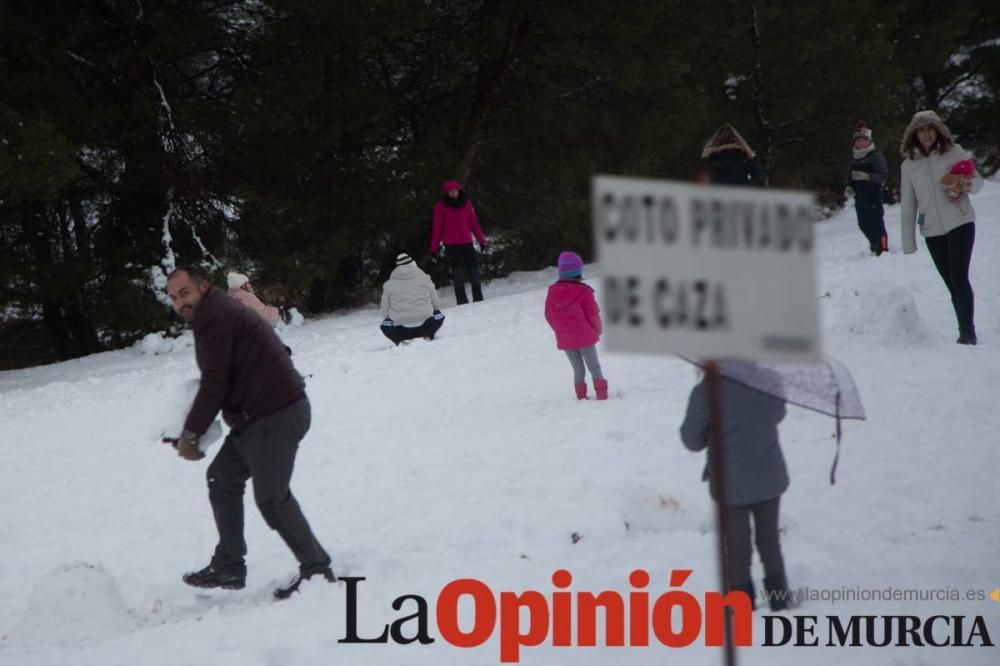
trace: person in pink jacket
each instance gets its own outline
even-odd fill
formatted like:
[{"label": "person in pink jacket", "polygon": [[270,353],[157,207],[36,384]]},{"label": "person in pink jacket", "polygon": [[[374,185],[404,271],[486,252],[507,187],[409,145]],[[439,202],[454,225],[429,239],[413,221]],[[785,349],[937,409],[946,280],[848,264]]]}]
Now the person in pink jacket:
[{"label": "person in pink jacket", "polygon": [[443,194],[434,207],[430,251],[433,255],[443,243],[447,260],[451,268],[457,305],[468,303],[465,287],[466,280],[470,282],[473,300],[478,302],[483,300],[477,254],[473,242],[473,236],[478,242],[481,249],[486,247],[486,240],[481,230],[473,205],[466,197],[458,181],[450,180],[443,184]]},{"label": "person in pink jacket", "polygon": [[277,324],[280,316],[277,307],[265,305],[255,294],[247,276],[236,272],[231,272],[226,276],[229,289],[228,294],[246,306],[254,310],[273,326]]},{"label": "person in pink jacket", "polygon": [[608,396],[608,383],[602,372],[596,346],[602,331],[602,322],[599,309],[592,288],[582,282],[583,260],[574,252],[561,252],[558,261],[559,280],[548,288],[545,306],[545,318],[555,333],[557,348],[565,352],[573,368],[576,397],[580,400],[588,399],[585,368],[590,370],[597,400],[606,400]]}]

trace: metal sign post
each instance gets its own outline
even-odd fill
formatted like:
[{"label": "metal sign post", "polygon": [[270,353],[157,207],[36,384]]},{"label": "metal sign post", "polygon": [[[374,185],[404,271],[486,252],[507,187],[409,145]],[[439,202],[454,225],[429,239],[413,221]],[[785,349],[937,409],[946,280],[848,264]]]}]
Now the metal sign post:
[{"label": "metal sign post", "polygon": [[[710,431],[709,454],[711,461],[711,475],[716,481],[716,506],[717,552],[720,586],[724,594],[730,589],[726,556],[728,545],[729,526],[728,513],[725,508],[728,504],[727,484],[725,479],[724,446],[721,423],[721,396],[722,388],[718,365],[716,361],[708,361],[705,367],[708,398]],[[724,619],[724,663],[728,666],[735,666],[736,660],[733,642],[732,613],[726,608]]]}]

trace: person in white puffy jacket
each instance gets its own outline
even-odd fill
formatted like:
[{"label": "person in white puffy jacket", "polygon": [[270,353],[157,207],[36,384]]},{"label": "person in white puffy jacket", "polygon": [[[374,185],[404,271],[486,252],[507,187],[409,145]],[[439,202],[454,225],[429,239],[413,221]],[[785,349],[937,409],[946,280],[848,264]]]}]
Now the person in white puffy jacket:
[{"label": "person in white puffy jacket", "polygon": [[975,213],[968,194],[978,192],[984,183],[979,173],[961,177],[959,185],[949,193],[941,181],[957,163],[969,160],[970,156],[955,142],[949,129],[935,112],[925,110],[915,114],[904,132],[900,150],[904,159],[901,168],[901,218],[902,244],[905,255],[916,252],[915,228],[919,227],[935,265],[949,291],[959,326],[958,344],[976,345],[977,339],[974,324],[974,294],[969,278],[969,269],[975,236]]},{"label": "person in white puffy jacket", "polygon": [[444,321],[444,316],[440,311],[440,301],[435,287],[430,277],[420,269],[408,254],[402,253],[396,257],[396,267],[383,287],[381,302],[381,315],[383,319],[380,329],[384,335],[397,345],[404,341],[420,337],[432,340]]}]

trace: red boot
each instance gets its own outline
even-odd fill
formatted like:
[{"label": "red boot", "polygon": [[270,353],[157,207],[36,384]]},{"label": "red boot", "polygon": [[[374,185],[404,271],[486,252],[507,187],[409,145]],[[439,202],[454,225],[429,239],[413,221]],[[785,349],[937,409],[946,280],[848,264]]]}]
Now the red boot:
[{"label": "red boot", "polygon": [[597,400],[608,400],[608,383],[606,379],[594,379],[593,382]]},{"label": "red boot", "polygon": [[581,383],[579,384],[574,384],[575,388],[576,396],[578,400],[587,400],[587,383]]}]

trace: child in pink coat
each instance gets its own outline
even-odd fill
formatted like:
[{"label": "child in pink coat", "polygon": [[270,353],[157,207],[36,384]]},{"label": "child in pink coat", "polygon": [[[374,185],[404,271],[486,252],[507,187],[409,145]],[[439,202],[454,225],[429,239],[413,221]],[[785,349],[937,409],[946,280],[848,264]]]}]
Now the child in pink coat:
[{"label": "child in pink coat", "polygon": [[549,287],[545,306],[545,318],[555,333],[557,348],[565,352],[573,368],[576,397],[581,400],[587,399],[587,385],[585,379],[585,368],[590,370],[597,400],[608,399],[608,383],[602,374],[596,346],[602,331],[602,322],[593,289],[582,282],[583,261],[576,253],[566,251],[560,254],[558,262],[559,280]]}]

